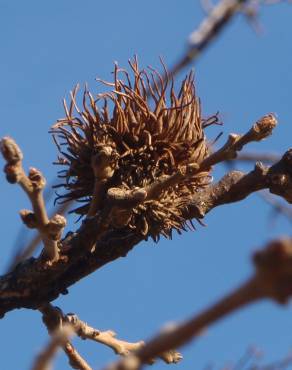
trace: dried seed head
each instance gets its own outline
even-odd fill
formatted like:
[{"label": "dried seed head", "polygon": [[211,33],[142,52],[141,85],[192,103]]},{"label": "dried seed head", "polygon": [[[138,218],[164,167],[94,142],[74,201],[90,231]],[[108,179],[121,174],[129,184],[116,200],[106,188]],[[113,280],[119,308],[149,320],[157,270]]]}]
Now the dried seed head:
[{"label": "dried seed head", "polygon": [[[128,72],[115,66],[113,83],[101,81],[104,85],[109,86],[111,90],[95,97],[86,89],[83,95],[83,110],[79,109],[76,103],[77,86],[71,94],[71,102],[69,107],[64,103],[66,117],[57,121],[51,129],[61,154],[57,163],[68,167],[58,175],[66,181],[59,185],[67,190],[65,194],[59,195],[58,200],[77,200],[86,204],[74,210],[78,214],[85,215],[93,192],[95,181],[103,181],[104,198],[99,202],[100,210],[105,206],[107,189],[116,188],[127,191],[146,187],[163,176],[175,174],[181,166],[190,163],[199,163],[209,154],[203,130],[204,121],[201,117],[200,103],[195,94],[193,72],[189,74],[182,83],[179,93],[174,92],[173,81],[169,81],[166,69],[164,80],[156,70],[139,70],[137,59],[129,62],[133,76],[132,81]],[[150,235],[156,240],[160,234],[171,236],[172,229],[184,229],[188,226],[182,216],[182,211],[188,204],[189,197],[211,181],[208,172],[200,173],[165,191],[156,199],[146,200],[134,208],[127,222],[129,227],[146,236]],[[213,121],[217,122],[216,115]]]}]

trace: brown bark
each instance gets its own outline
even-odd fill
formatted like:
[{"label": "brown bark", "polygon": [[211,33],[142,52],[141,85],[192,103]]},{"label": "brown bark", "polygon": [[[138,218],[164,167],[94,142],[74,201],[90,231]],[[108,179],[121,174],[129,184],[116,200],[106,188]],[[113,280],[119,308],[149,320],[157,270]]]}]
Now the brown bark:
[{"label": "brown bark", "polygon": [[[27,308],[36,309],[42,305],[55,299],[61,294],[66,294],[68,288],[79,280],[95,271],[104,265],[120,257],[126,256],[129,251],[142,240],[142,236],[137,235],[127,228],[110,230],[96,243],[96,235],[99,227],[98,216],[96,216],[85,220],[78,231],[69,235],[62,241],[61,254],[60,260],[52,264],[46,263],[40,259],[32,258],[18,265],[14,270],[0,278],[0,312],[1,316],[10,311],[17,308]],[[226,175],[217,183],[194,195],[189,204],[189,209],[185,211],[185,218],[202,218],[214,208],[220,205],[242,200],[250,194],[261,189],[267,188],[273,193],[281,196],[289,202],[292,203],[292,150],[288,150],[279,162],[269,168],[257,163],[254,170],[247,174],[237,171],[233,171]],[[96,244],[94,252],[88,249],[88,245]]]}]

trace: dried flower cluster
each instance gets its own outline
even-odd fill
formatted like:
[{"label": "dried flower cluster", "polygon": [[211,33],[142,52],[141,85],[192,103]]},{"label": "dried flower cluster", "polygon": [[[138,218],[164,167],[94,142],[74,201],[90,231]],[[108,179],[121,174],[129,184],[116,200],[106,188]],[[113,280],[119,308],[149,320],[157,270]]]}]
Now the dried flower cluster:
[{"label": "dried flower cluster", "polygon": [[[177,96],[174,91],[173,81],[170,81],[164,68],[166,78],[162,78],[158,72],[152,69],[139,71],[137,60],[129,62],[134,77],[132,82],[128,72],[115,66],[113,83],[98,80],[111,89],[94,97],[86,88],[83,96],[83,110],[79,109],[76,102],[77,87],[71,94],[71,102],[69,107],[64,103],[66,117],[57,121],[51,129],[61,154],[57,163],[68,167],[59,173],[66,181],[58,186],[64,187],[68,192],[58,196],[58,201],[77,200],[86,204],[76,209],[76,213],[83,215],[87,214],[94,190],[98,184],[100,197],[96,205],[98,211],[103,209],[107,201],[107,193],[110,188],[117,188],[127,191],[146,187],[167,176],[175,174],[181,166],[192,163],[198,164],[208,155],[208,146],[205,139],[203,128],[207,123],[201,117],[200,103],[195,94],[194,79],[192,71],[185,79]],[[187,224],[181,213],[188,204],[189,197],[210,182],[209,172],[200,172],[174,186],[164,189],[158,197],[145,200],[133,208],[126,225],[145,236],[151,235],[156,241],[160,233],[171,238],[172,229],[181,230],[191,226]],[[99,171],[93,171],[93,161],[108,162],[103,166],[99,166]],[[120,227],[119,222],[113,222],[113,226]],[[118,77],[124,77],[125,82]]]}]

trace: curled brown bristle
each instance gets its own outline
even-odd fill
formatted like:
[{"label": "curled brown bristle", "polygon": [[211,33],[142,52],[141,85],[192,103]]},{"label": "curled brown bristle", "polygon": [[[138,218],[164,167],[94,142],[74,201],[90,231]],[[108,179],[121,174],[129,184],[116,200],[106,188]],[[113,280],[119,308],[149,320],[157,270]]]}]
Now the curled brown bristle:
[{"label": "curled brown bristle", "polygon": [[[192,71],[183,81],[178,95],[174,91],[173,81],[168,80],[166,68],[164,80],[156,70],[139,70],[137,59],[129,62],[133,78],[124,70],[115,65],[113,83],[99,81],[110,87],[110,91],[93,96],[86,88],[83,95],[82,110],[78,108],[76,101],[78,86],[73,90],[69,107],[64,100],[66,117],[57,121],[51,129],[60,152],[60,156],[57,163],[67,167],[59,173],[64,182],[58,186],[65,187],[67,192],[59,196],[58,200],[75,200],[84,202],[83,206],[73,210],[77,213],[83,215],[87,214],[97,179],[104,195],[97,203],[98,210],[104,209],[107,190],[112,187],[127,190],[149,186],[159,178],[176,173],[181,166],[190,163],[200,163],[209,153],[203,130],[204,121],[201,117],[200,101],[195,94],[194,79]],[[189,197],[211,181],[208,172],[197,174],[192,178],[162,192],[157,199],[147,199],[133,209],[127,223],[128,227],[146,236],[150,235],[156,240],[160,234],[170,237],[173,229],[181,230],[189,227],[182,216],[182,210],[187,206]],[[107,162],[101,174],[91,168],[93,157]]]}]

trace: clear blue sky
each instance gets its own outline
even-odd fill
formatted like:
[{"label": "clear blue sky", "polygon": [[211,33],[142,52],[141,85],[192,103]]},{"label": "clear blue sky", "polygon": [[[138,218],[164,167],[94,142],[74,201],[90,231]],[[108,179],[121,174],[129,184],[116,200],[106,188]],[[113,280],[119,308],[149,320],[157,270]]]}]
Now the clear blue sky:
[{"label": "clear blue sky", "polygon": [[[11,135],[18,141],[25,155],[24,165],[39,168],[52,180],[57,172],[52,163],[56,156],[56,150],[47,132],[56,119],[63,116],[61,100],[77,82],[88,82],[91,90],[96,91],[95,76],[110,80],[114,61],[125,67],[128,59],[137,53],[141,65],[159,66],[159,56],[163,56],[166,64],[171,65],[183,52],[188,35],[196,28],[204,16],[198,0],[105,1],[77,0],[26,1],[0,0],[1,77],[0,104],[1,115],[0,136]],[[69,294],[54,302],[66,312],[74,312],[97,329],[114,329],[120,337],[132,341],[149,338],[164,322],[182,319],[201,309],[249,276],[251,269],[250,256],[253,250],[273,237],[290,233],[292,227],[283,217],[270,224],[270,208],[255,195],[243,202],[219,208],[206,217],[207,227],[175,237],[172,241],[163,240],[157,245],[151,242],[141,243],[125,258],[106,266],[70,289]],[[243,17],[237,17],[216,42],[205,52],[195,67],[198,94],[201,98],[204,116],[219,111],[224,122],[224,138],[230,132],[245,132],[257,118],[269,112],[276,112],[280,123],[272,138],[249,148],[283,153],[291,144],[292,104],[291,98],[292,74],[292,6],[285,3],[262,7],[259,19],[265,31],[257,36]],[[182,350],[185,359],[178,365],[170,365],[168,369],[202,369],[207,363],[214,363],[218,367],[238,359],[250,344],[258,345],[266,354],[266,361],[283,357],[292,347],[291,324],[291,307],[280,307],[269,301],[240,312],[208,329],[204,335]],[[47,335],[38,312],[26,310],[10,312],[0,323],[0,341],[1,369],[29,369],[32,359],[47,340]],[[10,258],[15,237],[21,225],[17,211],[30,206],[20,188],[7,184],[2,175],[0,181],[2,214],[1,219],[1,251],[0,268],[4,270]],[[98,369],[115,358],[111,351],[98,344],[75,340],[76,346],[94,368]],[[68,369],[67,360],[62,354],[58,359],[56,369]],[[217,135],[218,129],[209,129],[208,134],[211,139]],[[166,369],[167,365],[158,362],[155,369]],[[217,178],[227,169],[223,168],[215,173]],[[78,227],[71,222],[70,228]]]}]

